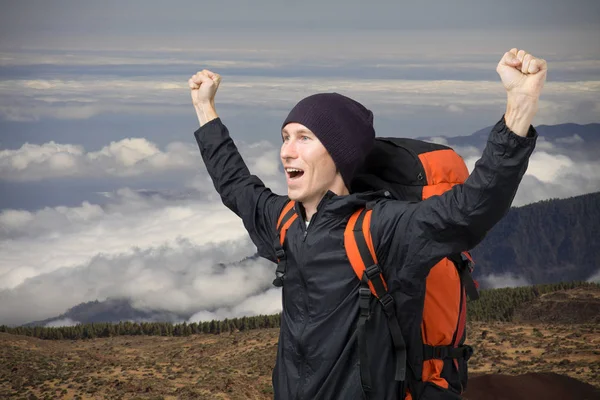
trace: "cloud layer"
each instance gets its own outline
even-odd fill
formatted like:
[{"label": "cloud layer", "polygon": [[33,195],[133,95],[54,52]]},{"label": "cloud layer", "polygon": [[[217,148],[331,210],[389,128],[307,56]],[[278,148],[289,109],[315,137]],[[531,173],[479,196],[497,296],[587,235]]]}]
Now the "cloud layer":
[{"label": "cloud layer", "polygon": [[511,273],[506,273],[504,274],[491,274],[481,278],[481,282],[484,287],[491,289],[506,288],[526,286],[532,284],[524,278],[516,276]]},{"label": "cloud layer", "polygon": [[[575,143],[585,146],[583,139],[577,136],[560,138],[553,143],[542,137],[538,139],[538,144],[530,159],[527,171],[518,190],[512,205],[519,206],[543,200],[554,198],[566,198],[588,193],[600,191],[600,164],[600,159],[595,156],[598,150],[592,144],[587,150],[583,152],[569,148],[569,144]],[[476,162],[481,156],[481,150],[473,146],[452,146],[464,158],[468,169],[472,171]],[[444,138],[433,138],[437,143],[448,144]]]},{"label": "cloud layer", "polygon": [[[76,207],[48,207],[33,211],[10,209],[0,211],[0,323],[16,324],[56,316],[78,303],[111,297],[131,298],[135,307],[193,315],[191,321],[275,312],[281,308],[280,291],[269,290],[274,266],[264,260],[249,258],[256,252],[239,219],[222,205],[205,171],[200,169],[186,184],[188,192],[135,191],[125,188],[106,194],[108,201],[103,205],[85,202]],[[79,178],[91,178],[113,174],[119,177],[130,177],[139,174],[154,174],[168,166],[171,158],[178,158],[173,165],[184,170],[196,169],[200,161],[195,149],[179,144],[169,145],[164,152],[145,139],[113,143],[95,152],[88,152],[80,146],[52,144],[25,146],[15,151],[5,151],[1,154],[13,170],[5,175],[19,176],[21,180],[71,176],[74,164]],[[515,206],[544,199],[600,190],[599,161],[576,161],[567,146],[573,144],[582,145],[582,137],[568,136],[552,143],[541,141],[541,149],[534,153],[526,176],[515,201]],[[284,193],[277,149],[267,141],[251,144],[240,143],[240,148],[251,170],[277,192]],[[490,287],[522,286],[529,283],[512,275],[484,277]],[[471,169],[481,152],[477,147],[457,147]],[[51,161],[53,157],[65,153],[70,157],[70,164]]]},{"label": "cloud layer", "polygon": [[4,230],[0,250],[0,323],[20,323],[56,316],[80,302],[116,297],[131,298],[135,307],[192,314],[203,310],[210,311],[243,307],[245,301],[252,305],[262,304],[263,311],[273,307],[251,298],[265,291],[270,285],[273,266],[265,260],[248,258],[256,252],[237,216],[216,202],[204,202],[197,199],[173,200],[144,196],[122,189],[111,204],[103,208],[88,203],[76,208],[45,209],[35,213],[4,211],[0,216]]},{"label": "cloud layer", "polygon": [[[81,302],[112,297],[131,298],[135,307],[164,310],[191,315],[200,312],[236,315],[254,306],[254,313],[264,313],[280,306],[280,301],[273,302],[273,293],[262,294],[271,286],[273,266],[264,260],[247,259],[257,251],[248,238],[240,219],[223,206],[202,164],[198,150],[178,144],[168,145],[165,153],[144,139],[114,143],[96,152],[87,152],[81,146],[48,144],[41,146],[25,146],[14,152],[6,152],[13,165],[21,166],[18,176],[11,170],[12,177],[28,180],[61,176],[91,179],[112,174],[129,179],[138,174],[155,175],[172,160],[176,167],[189,172],[181,183],[183,190],[165,191],[132,190],[126,187],[106,194],[106,203],[102,205],[85,202],[75,207],[47,207],[33,211],[7,209],[0,211],[0,323],[21,323],[52,317]],[[247,144],[240,142],[239,147],[251,172],[258,175],[276,192],[285,193],[276,148],[266,142]],[[74,173],[69,165],[48,161],[66,152],[76,167]],[[40,159],[47,166],[41,168]]]},{"label": "cloud layer", "polygon": [[50,178],[77,177],[95,178],[106,177],[133,177],[145,174],[160,173],[175,170],[191,170],[199,166],[198,148],[190,143],[185,144],[176,142],[170,143],[164,151],[160,150],[156,145],[143,138],[131,138],[113,142],[98,151],[86,151],[81,145],[61,144],[52,141],[39,145],[26,143],[16,150],[0,150],[0,180],[13,181],[37,181]]},{"label": "cloud layer", "polygon": [[[374,110],[376,117],[416,113],[416,109],[429,110],[437,114],[456,113],[468,115],[478,110],[501,110],[505,103],[502,85],[495,81],[445,80],[413,80],[391,79],[361,80],[330,77],[290,78],[259,77],[234,75],[225,77],[217,97],[217,106],[233,106],[256,110],[261,113],[277,110],[288,110],[301,98],[317,92],[335,91],[346,94],[357,99]],[[7,80],[0,82],[0,118],[13,121],[33,121],[45,118],[62,119],[85,119],[99,114],[162,115],[193,114],[186,81],[195,71],[191,70],[187,75],[163,77],[159,80],[150,81],[146,78],[130,77],[126,79],[103,79],[91,81],[77,80]],[[547,82],[536,123],[551,124],[572,121],[575,114],[579,123],[595,122],[600,112],[600,81],[579,82]],[[578,111],[584,103],[589,105]]]},{"label": "cloud layer", "polygon": [[[109,177],[120,178],[148,177],[178,171],[183,174],[179,177],[182,186],[197,189],[207,194],[212,193],[213,189],[195,145],[176,142],[168,144],[164,151],[148,140],[141,138],[131,138],[112,143],[97,151],[87,151],[81,146],[51,142],[40,145],[25,144],[18,150],[0,150],[0,180],[24,182],[55,178],[74,178],[97,179]],[[600,160],[593,157],[594,149],[587,149],[587,153],[572,150],[569,145],[576,144],[585,149],[584,139],[577,135],[560,138],[552,142],[540,138],[536,151],[532,155],[526,175],[513,205],[521,205],[550,198],[563,198],[600,190]],[[251,144],[240,143],[240,148],[251,170],[264,179],[270,185],[282,190],[283,175],[280,171],[278,149],[268,141]],[[455,150],[463,157],[470,171],[481,155],[481,149],[473,146],[454,146]],[[433,138],[437,143],[447,144],[447,140],[443,138]]]}]

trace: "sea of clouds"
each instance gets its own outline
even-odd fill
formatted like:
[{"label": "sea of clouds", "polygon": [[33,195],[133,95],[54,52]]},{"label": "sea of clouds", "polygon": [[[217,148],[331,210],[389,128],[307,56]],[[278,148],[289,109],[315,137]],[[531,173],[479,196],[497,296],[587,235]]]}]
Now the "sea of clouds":
[{"label": "sea of clouds", "polygon": [[[237,216],[222,205],[203,164],[191,128],[186,140],[164,140],[162,145],[132,127],[133,132],[123,131],[119,139],[104,142],[100,148],[88,145],[84,136],[75,143],[57,141],[41,132],[36,140],[0,148],[0,184],[18,191],[21,186],[33,187],[82,188],[90,192],[90,199],[74,205],[44,205],[45,191],[36,192],[40,206],[33,208],[10,207],[0,210],[0,324],[18,324],[53,317],[82,302],[112,298],[129,298],[134,308],[169,311],[190,316],[189,321],[274,313],[281,310],[281,291],[272,287],[274,264],[252,257],[256,251]],[[299,98],[317,91],[338,91],[360,99],[374,110],[382,128],[402,134],[403,121],[430,115],[464,120],[481,113],[495,116],[487,123],[492,126],[502,114],[505,100],[500,82],[489,80],[377,78],[344,76],[285,77],[281,72],[287,64],[280,60],[269,62],[212,59],[209,63],[214,70],[221,68],[236,72],[224,77],[217,104],[227,110],[232,126],[260,126],[262,116],[278,120]],[[0,79],[0,120],[18,131],[19,124],[83,121],[126,115],[134,119],[155,116],[193,116],[185,75],[126,76],[111,72],[91,80],[89,74],[63,73],[33,78],[15,76]],[[600,160],[589,155],[600,150],[591,148],[583,158],[567,145],[584,140],[574,134],[555,141],[540,140],[513,205],[522,205],[549,198],[563,198],[600,190]],[[545,88],[536,124],[554,124],[569,121],[598,122],[600,81],[549,81]],[[285,194],[285,185],[278,155],[278,125],[269,124],[272,140],[256,130],[232,133],[252,173],[257,175],[276,193]],[[70,67],[126,65],[187,66],[190,60],[151,58],[124,59],[120,56],[85,56],[68,59]],[[5,54],[2,66],[50,64],[62,69],[65,58],[30,54],[20,60]],[[468,63],[451,59],[446,66],[456,72],[495,67],[486,61]],[[528,284],[518,276],[486,276],[489,285],[500,287]],[[456,147],[471,170],[483,149],[473,146]],[[598,68],[597,61],[562,61],[558,68]],[[420,68],[418,64],[390,60],[377,66],[383,69]],[[168,190],[160,187],[139,187],[159,178],[172,184]],[[92,200],[91,194],[97,182],[101,201]],[[71,325],[78,321],[60,320],[51,325]],[[325,71],[336,67],[335,63],[318,67]],[[275,71],[270,77],[263,71]]]}]

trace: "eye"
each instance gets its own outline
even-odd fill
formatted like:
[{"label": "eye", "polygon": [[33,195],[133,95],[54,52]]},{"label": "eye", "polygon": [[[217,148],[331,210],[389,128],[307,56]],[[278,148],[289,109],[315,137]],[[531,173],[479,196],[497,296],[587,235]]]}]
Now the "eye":
[{"label": "eye", "polygon": [[301,138],[302,141],[307,141],[311,139],[309,136],[303,135]]},{"label": "eye", "polygon": [[285,142],[289,140],[289,135],[283,135],[282,138],[283,141]]}]

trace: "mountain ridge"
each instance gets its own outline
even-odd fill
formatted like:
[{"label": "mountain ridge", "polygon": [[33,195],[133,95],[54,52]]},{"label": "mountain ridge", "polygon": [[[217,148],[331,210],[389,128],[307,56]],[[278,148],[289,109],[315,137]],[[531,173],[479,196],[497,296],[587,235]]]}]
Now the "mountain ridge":
[{"label": "mountain ridge", "polygon": [[53,321],[70,320],[74,323],[93,323],[108,322],[129,321],[136,322],[140,321],[155,322],[172,322],[174,323],[189,319],[190,315],[184,315],[162,310],[146,310],[133,307],[131,299],[125,298],[109,298],[103,301],[95,300],[78,304],[70,308],[62,314],[56,317],[30,322],[21,326],[45,326],[52,323]]},{"label": "mountain ridge", "polygon": [[[585,150],[591,147],[600,146],[600,123],[579,124],[575,123],[563,123],[565,124],[547,125],[540,125],[534,126],[540,137],[552,143],[558,143],[567,149]],[[493,126],[490,126],[480,129],[469,135],[448,137],[443,135],[437,135],[423,136],[418,138],[419,140],[432,141],[437,141],[441,138],[450,146],[474,146],[482,150],[485,145],[489,134]]]},{"label": "mountain ridge", "polygon": [[472,251],[475,260],[478,265],[474,274],[476,278],[491,274],[511,274],[524,278],[531,284],[550,283],[569,281],[587,280],[600,270],[600,226],[593,221],[600,221],[600,192],[596,192],[564,199],[545,200],[519,207],[513,207]]}]

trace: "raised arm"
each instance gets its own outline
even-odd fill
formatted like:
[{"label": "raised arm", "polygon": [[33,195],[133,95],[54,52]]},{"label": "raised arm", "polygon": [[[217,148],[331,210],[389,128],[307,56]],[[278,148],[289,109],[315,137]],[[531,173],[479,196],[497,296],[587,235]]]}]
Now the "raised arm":
[{"label": "raised arm", "polygon": [[235,213],[242,218],[245,227],[254,243],[257,247],[260,255],[272,261],[276,261],[273,245],[276,238],[275,227],[278,216],[288,200],[287,196],[279,196],[272,193],[257,176],[251,175],[234,142],[216,112],[214,99],[221,80],[220,75],[204,70],[194,75],[188,82],[191,90],[192,101],[201,127],[194,134],[208,172],[217,191],[220,195],[224,204]]},{"label": "raised arm", "polygon": [[538,100],[546,78],[547,69],[545,60],[535,58],[521,50],[513,49],[504,55],[496,68],[507,92],[507,112],[491,131],[485,150],[466,182],[439,196],[432,197],[422,202],[413,204],[397,201],[383,201],[374,208],[372,227],[377,244],[377,253],[383,265],[387,259],[409,270],[402,272],[424,278],[435,263],[447,255],[471,249],[481,241],[485,235],[508,211],[527,167],[529,158],[534,148],[537,134],[531,123],[538,108]]}]

